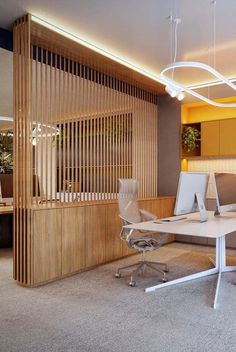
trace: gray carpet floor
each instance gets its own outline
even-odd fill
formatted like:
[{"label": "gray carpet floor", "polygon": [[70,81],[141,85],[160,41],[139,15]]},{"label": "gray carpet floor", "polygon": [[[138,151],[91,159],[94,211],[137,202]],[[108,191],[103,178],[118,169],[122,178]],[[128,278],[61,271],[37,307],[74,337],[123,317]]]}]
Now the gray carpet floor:
[{"label": "gray carpet floor", "polygon": [[[223,275],[220,291],[219,306],[217,310],[213,310],[211,306],[216,284],[216,275],[167,288],[151,293],[144,293],[143,287],[158,283],[157,279],[152,273],[145,279],[140,278],[137,287],[131,288],[127,285],[128,277],[114,279],[114,273],[117,267],[137,261],[137,255],[117,261],[57,282],[33,289],[22,288],[16,284],[12,278],[12,253],[8,250],[0,250],[0,352],[71,351],[86,352],[186,352],[195,351],[202,352],[213,351],[236,352],[236,273],[227,273]],[[172,243],[151,254],[148,258],[153,260],[168,261],[170,269],[169,279],[174,278],[211,267],[208,260],[208,255],[213,253],[213,248]],[[236,251],[229,251],[229,259],[232,264],[236,265]]]}]

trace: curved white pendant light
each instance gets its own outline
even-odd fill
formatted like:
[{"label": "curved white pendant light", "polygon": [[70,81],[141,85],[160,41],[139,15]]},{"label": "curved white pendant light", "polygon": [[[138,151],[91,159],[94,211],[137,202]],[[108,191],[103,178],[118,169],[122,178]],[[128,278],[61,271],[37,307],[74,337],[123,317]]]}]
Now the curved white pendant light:
[{"label": "curved white pendant light", "polygon": [[190,87],[183,85],[171,78],[166,76],[165,73],[170,70],[178,68],[189,68],[187,67],[195,68],[199,68],[205,70],[213,75],[223,83],[227,85],[231,88],[236,91],[236,85],[232,82],[226,78],[213,68],[206,64],[198,62],[188,61],[179,61],[168,65],[161,71],[160,75],[162,79],[166,82],[167,86],[166,91],[168,92],[173,90],[178,91],[177,98],[181,93],[186,92],[207,103],[214,106],[221,107],[236,107],[236,103],[222,103],[216,102],[196,92]]},{"label": "curved white pendant light", "polygon": [[[60,134],[60,132],[59,128],[49,125],[42,123],[33,123],[37,126],[33,128],[33,131],[32,136],[35,137],[36,137],[37,134],[37,137],[51,137],[49,138],[56,136]],[[51,132],[47,132],[47,130],[52,130]],[[43,133],[42,129],[46,130]]]},{"label": "curved white pendant light", "polygon": [[13,117],[0,116],[0,121],[14,122],[13,121]]}]

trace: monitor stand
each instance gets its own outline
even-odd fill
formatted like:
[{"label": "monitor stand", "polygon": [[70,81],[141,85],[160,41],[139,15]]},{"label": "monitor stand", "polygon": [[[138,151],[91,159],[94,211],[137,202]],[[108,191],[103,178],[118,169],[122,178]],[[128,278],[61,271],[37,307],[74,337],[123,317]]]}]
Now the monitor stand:
[{"label": "monitor stand", "polygon": [[195,197],[198,207],[200,215],[200,222],[206,222],[208,220],[208,216],[202,196],[200,193],[195,193]]}]

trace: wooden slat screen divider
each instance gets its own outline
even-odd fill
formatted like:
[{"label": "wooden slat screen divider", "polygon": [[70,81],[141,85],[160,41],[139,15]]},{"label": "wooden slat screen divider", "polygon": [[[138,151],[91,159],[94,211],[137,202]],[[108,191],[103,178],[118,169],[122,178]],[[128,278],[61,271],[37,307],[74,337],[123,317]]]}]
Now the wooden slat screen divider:
[{"label": "wooden slat screen divider", "polygon": [[31,258],[30,254],[31,244],[31,230],[30,214],[32,194],[32,179],[31,177],[33,169],[32,160],[32,146],[30,140],[32,136],[31,109],[30,103],[31,99],[31,76],[30,53],[30,23],[27,15],[16,22],[14,29],[14,115],[15,119],[14,128],[14,277],[23,284],[28,284],[31,277]]},{"label": "wooden slat screen divider", "polygon": [[110,68],[103,66],[100,60],[96,66],[90,58],[80,57],[80,50],[68,39],[68,52],[53,40],[54,36],[52,32],[52,45],[50,45],[50,31],[47,38],[43,37],[40,24],[37,31],[34,22],[32,35],[31,15],[27,15],[15,22],[14,29],[14,115],[15,121],[14,136],[14,277],[23,285],[31,285],[34,280],[33,259],[32,248],[35,242],[31,235],[32,229],[32,210],[44,208],[75,206],[82,202],[117,199],[119,178],[136,178],[139,182],[139,198],[157,198],[157,179],[158,175],[157,164],[157,130],[158,108],[156,95],[135,85],[135,81],[130,78],[123,80],[123,73],[116,72],[113,77],[107,74]]}]

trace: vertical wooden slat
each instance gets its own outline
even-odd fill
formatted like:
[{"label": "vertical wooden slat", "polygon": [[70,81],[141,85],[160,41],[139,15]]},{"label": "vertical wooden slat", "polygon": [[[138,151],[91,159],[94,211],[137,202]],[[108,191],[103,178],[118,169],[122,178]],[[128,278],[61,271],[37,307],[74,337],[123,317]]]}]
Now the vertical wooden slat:
[{"label": "vertical wooden slat", "polygon": [[65,73],[66,67],[66,61],[64,57],[62,61],[63,66],[62,73],[63,71],[62,80],[62,85],[63,89],[62,100],[63,98],[62,105],[62,109],[63,137],[62,145],[63,161],[62,175],[63,179],[63,202],[65,202],[66,194],[66,151],[67,131],[66,118],[65,114],[66,110],[66,107],[68,103],[66,100],[66,71]]},{"label": "vertical wooden slat", "polygon": [[80,82],[80,78],[78,78],[79,71],[78,70],[78,64],[79,63],[75,62],[75,73],[74,71],[75,77],[75,88],[74,104],[75,128],[75,186],[76,198],[78,201],[78,194],[80,190],[78,185],[81,180],[79,182],[78,174],[79,176],[79,169],[78,171],[79,166],[78,159],[78,150],[79,146],[78,137],[78,126],[79,112],[77,94],[78,96],[78,82]]},{"label": "vertical wooden slat", "polygon": [[[86,128],[85,132],[86,136],[86,165],[85,169],[86,175],[85,179],[86,187],[86,198],[89,199],[89,183],[90,179],[89,160],[90,156],[89,149],[89,120],[90,119],[86,118]],[[89,78],[88,80],[89,74],[89,68],[88,66],[86,70],[87,74],[87,83],[86,88],[87,101],[86,101],[88,105],[87,106],[89,106],[90,91],[89,88]],[[86,108],[89,109],[88,107]]]},{"label": "vertical wooden slat", "polygon": [[38,150],[39,146],[38,129],[39,109],[39,99],[37,98],[39,93],[39,69],[38,64],[39,58],[39,49],[37,45],[35,51],[36,59],[35,57],[35,62],[32,62],[32,66],[34,63],[35,67],[35,88],[34,86],[35,93],[34,98],[32,101],[33,107],[35,107],[34,111],[35,121],[34,127],[35,135],[35,145],[34,149],[35,151],[34,155],[35,165],[35,176],[36,174],[35,181],[35,200],[37,205],[39,205],[39,186],[38,181],[39,169],[38,171],[39,165],[39,161]]},{"label": "vertical wooden slat", "polygon": [[58,171],[58,182],[59,200],[59,204],[61,204],[61,199],[62,195],[61,190],[62,192],[62,142],[63,138],[62,134],[64,133],[62,122],[61,102],[62,98],[62,85],[61,81],[62,73],[62,59],[60,54],[57,60],[57,62],[59,67],[58,72],[58,102],[57,102],[59,106],[58,108],[59,118],[59,129],[58,148],[58,166],[59,170]]},{"label": "vertical wooden slat", "polygon": [[[78,176],[80,187],[80,192],[79,196],[82,201],[82,118],[81,118],[83,106],[83,99],[82,97],[78,110],[80,118],[79,123],[79,128],[78,135],[79,141],[78,145],[79,151],[78,156],[79,154],[79,164],[78,162],[79,172]],[[83,65],[79,64],[79,75],[80,77],[81,78],[77,79],[77,89],[76,91],[78,95],[78,88],[80,93],[81,92],[82,92],[82,96],[84,96],[83,86],[82,82],[83,82],[82,76],[83,72],[82,66]],[[77,97],[77,105],[79,100]]]},{"label": "vertical wooden slat", "polygon": [[71,61],[72,69],[71,75],[72,79],[71,86],[72,84],[72,88],[71,97],[72,95],[71,108],[72,112],[71,113],[71,138],[71,191],[72,195],[71,199],[72,203],[75,199],[76,201],[75,192],[75,177],[74,173],[75,163],[74,164],[75,158],[75,123],[74,121],[76,120],[75,113],[75,96],[74,98],[75,92],[75,78],[74,65],[74,61]]},{"label": "vertical wooden slat", "polygon": [[48,203],[49,197],[48,180],[50,176],[48,172],[49,147],[48,134],[49,129],[48,128],[48,122],[49,110],[48,108],[49,104],[48,100],[49,98],[50,90],[48,84],[48,76],[49,78],[48,69],[48,58],[49,54],[47,49],[45,52],[46,59],[44,67],[45,75],[45,83],[44,88],[45,100],[44,118],[45,116],[44,122],[44,126],[42,126],[42,132],[43,132],[45,136],[44,141],[45,145],[44,154],[44,168],[43,166],[45,185],[45,201],[47,205]]},{"label": "vertical wooden slat", "polygon": [[[85,175],[86,169],[86,160],[85,162],[86,154],[85,148],[86,146],[85,142],[86,138],[86,128],[85,122],[86,124],[85,118],[83,118],[82,123],[82,143],[83,157],[82,155],[83,161],[82,165],[83,177],[82,175],[83,193],[84,198],[86,201],[86,179]],[[83,113],[85,113],[85,108],[87,101],[86,97],[87,91],[87,86],[86,82],[87,82],[85,78],[86,74],[86,68],[83,64],[83,78],[84,76],[83,83],[83,88],[82,88],[84,96],[83,103]]]},{"label": "vertical wooden slat", "polygon": [[54,91],[54,104],[52,108],[53,109],[53,113],[52,117],[54,124],[55,129],[56,127],[56,134],[54,139],[55,151],[56,155],[55,156],[55,183],[54,187],[55,197],[55,201],[57,201],[58,197],[58,192],[60,192],[59,173],[59,167],[60,167],[58,162],[60,159],[59,157],[60,143],[61,127],[58,120],[60,119],[59,101],[59,85],[58,80],[59,82],[58,71],[58,55],[56,52],[54,55],[55,58],[54,63],[55,63],[54,70],[54,87],[52,88]]},{"label": "vertical wooden slat", "polygon": [[18,279],[19,261],[19,256],[18,252],[19,248],[19,238],[18,234],[19,228],[19,212],[18,214],[19,205],[18,201],[19,197],[18,169],[19,166],[18,161],[19,151],[17,154],[16,148],[19,144],[19,58],[18,54],[19,50],[18,20],[13,29],[13,44],[14,52],[13,59],[14,64],[13,68],[14,70],[13,90],[14,102],[13,106],[14,122],[14,137],[13,141],[14,173],[13,172],[14,180],[14,195],[13,199],[14,201],[13,205],[14,211],[14,226],[13,230],[14,232],[13,241],[14,255],[13,259],[14,263],[13,268],[13,274],[14,278]]},{"label": "vertical wooden slat", "polygon": [[53,157],[53,139],[54,125],[52,121],[52,107],[54,107],[54,103],[53,99],[54,97],[53,84],[53,78],[52,61],[53,59],[52,52],[49,53],[50,57],[50,67],[49,82],[50,80],[49,87],[49,133],[50,137],[48,137],[49,143],[50,155],[49,168],[50,172],[49,179],[49,186],[50,202],[50,206],[52,206],[53,193],[53,181],[55,185],[55,180],[53,180],[54,175],[54,171],[53,168],[54,164]]},{"label": "vertical wooden slat", "polygon": [[[70,188],[70,176],[71,166],[70,161],[71,155],[70,151],[71,145],[70,147],[71,135],[71,114],[70,116],[71,108],[70,99],[71,97],[69,93],[70,93],[71,89],[71,81],[69,72],[65,72],[65,77],[66,85],[65,89],[66,93],[65,102],[66,102],[65,109],[65,121],[67,134],[66,135],[66,168],[65,183],[65,187],[68,198],[68,202],[72,201],[71,200],[69,192]],[[68,58],[67,62],[68,68],[69,71],[70,60]]]}]

